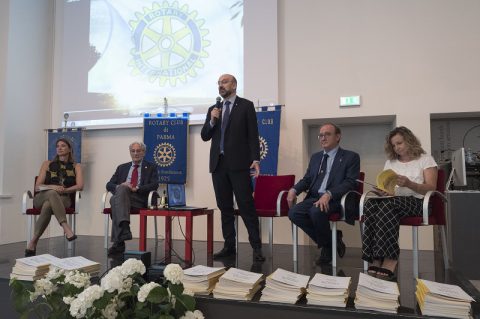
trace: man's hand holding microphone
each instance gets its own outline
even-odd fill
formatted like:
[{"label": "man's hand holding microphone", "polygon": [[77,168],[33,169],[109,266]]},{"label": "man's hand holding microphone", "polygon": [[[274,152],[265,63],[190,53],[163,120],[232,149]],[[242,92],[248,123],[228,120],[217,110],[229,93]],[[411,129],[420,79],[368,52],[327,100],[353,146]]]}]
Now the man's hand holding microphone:
[{"label": "man's hand holding microphone", "polygon": [[210,115],[211,115],[210,123],[211,127],[215,126],[220,117],[220,115],[222,111],[222,107],[221,98],[219,97],[217,97],[215,106],[212,110]]}]

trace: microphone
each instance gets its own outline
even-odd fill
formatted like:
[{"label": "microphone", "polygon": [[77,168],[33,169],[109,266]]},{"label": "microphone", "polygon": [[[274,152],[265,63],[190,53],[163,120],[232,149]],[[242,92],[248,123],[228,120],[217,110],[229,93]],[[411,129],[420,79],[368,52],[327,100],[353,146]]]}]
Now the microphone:
[{"label": "microphone", "polygon": [[[222,97],[218,96],[217,95],[216,100],[215,108],[219,109],[221,111],[223,106],[221,102],[221,98]],[[213,120],[214,125],[216,124],[217,120],[215,117]]]}]

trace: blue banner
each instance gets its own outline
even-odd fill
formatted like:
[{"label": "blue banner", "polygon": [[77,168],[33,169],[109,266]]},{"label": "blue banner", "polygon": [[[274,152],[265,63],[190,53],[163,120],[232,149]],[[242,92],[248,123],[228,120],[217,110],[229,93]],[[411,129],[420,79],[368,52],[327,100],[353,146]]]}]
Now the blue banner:
[{"label": "blue banner", "polygon": [[82,132],[82,128],[66,128],[64,129],[51,129],[47,130],[48,134],[48,159],[51,160],[55,157],[56,153],[56,141],[61,138],[64,138],[68,140],[72,146],[74,159],[76,163],[81,163],[81,152]]},{"label": "blue banner", "polygon": [[260,107],[257,112],[257,120],[259,133],[260,153],[260,173],[263,175],[277,175],[278,161],[279,138],[280,132],[281,106],[278,105],[274,107]]},{"label": "blue banner", "polygon": [[157,164],[159,178],[159,182],[163,184],[176,183],[186,184],[187,154],[188,115],[184,114],[178,116],[175,114],[171,114],[167,117],[154,117],[144,118],[144,142],[148,148],[145,157],[146,160]]}]

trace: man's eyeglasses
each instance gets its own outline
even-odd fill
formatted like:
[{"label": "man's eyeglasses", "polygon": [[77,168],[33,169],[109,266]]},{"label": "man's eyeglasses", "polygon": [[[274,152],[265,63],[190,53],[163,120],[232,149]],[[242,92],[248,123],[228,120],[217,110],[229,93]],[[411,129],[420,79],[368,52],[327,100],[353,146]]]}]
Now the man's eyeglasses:
[{"label": "man's eyeglasses", "polygon": [[134,154],[136,153],[139,154],[137,153],[141,153],[144,151],[141,149],[130,149],[130,153]]},{"label": "man's eyeglasses", "polygon": [[223,81],[219,81],[217,82],[218,86],[227,84],[231,82],[231,80],[221,80]]},{"label": "man's eyeglasses", "polygon": [[325,132],[327,133],[320,134],[317,136],[319,140],[323,139],[325,137],[329,137],[333,135],[333,133],[329,132]]}]

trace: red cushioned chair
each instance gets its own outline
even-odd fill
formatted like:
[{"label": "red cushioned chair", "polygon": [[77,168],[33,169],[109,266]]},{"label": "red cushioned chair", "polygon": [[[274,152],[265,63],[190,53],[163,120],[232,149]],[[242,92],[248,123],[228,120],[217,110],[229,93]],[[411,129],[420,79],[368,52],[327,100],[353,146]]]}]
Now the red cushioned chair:
[{"label": "red cushioned chair", "polygon": [[[273,219],[276,217],[288,217],[288,205],[286,200],[289,189],[293,187],[295,180],[295,175],[281,175],[277,176],[259,175],[256,181],[254,196],[255,206],[258,217],[270,218],[269,229],[269,247],[271,256],[273,256]],[[236,232],[237,252],[238,250],[238,211],[236,217]],[[296,252],[297,247],[295,244],[293,248],[294,260],[296,260],[297,250]],[[294,243],[296,239],[294,230],[292,227]]]},{"label": "red cushioned chair", "polygon": [[[444,170],[440,169],[438,171],[437,184],[437,189],[426,193],[423,200],[423,212],[422,216],[416,217],[405,217],[400,220],[400,226],[412,226],[412,236],[413,268],[413,273],[415,278],[418,278],[419,274],[418,257],[418,227],[423,226],[431,226],[436,225],[440,226],[444,263],[445,269],[448,269],[448,253],[446,243],[446,234],[445,230],[446,220],[446,213],[445,204],[447,201],[445,194],[445,174]],[[365,193],[361,200],[361,215],[363,215],[363,206]],[[364,262],[364,269],[367,270],[368,266],[368,262]]]},{"label": "red cushioned chair", "polygon": [[[110,200],[112,193],[107,190],[103,195],[101,201],[101,212],[104,216],[104,248],[108,249],[109,243],[109,234],[110,236],[109,226],[112,212],[109,206]],[[148,198],[148,208],[152,209],[157,207],[153,204],[154,198],[155,200],[154,194],[158,199],[159,195],[157,191],[150,191]],[[130,210],[130,215],[139,215],[140,209],[134,208]],[[155,215],[155,239],[158,240],[157,219]]]},{"label": "red cushioned chair", "polygon": [[[33,195],[30,190],[24,192],[22,199],[22,214],[27,216],[27,243],[32,239],[33,235],[33,228],[38,216],[40,215],[41,209],[33,207],[33,200],[34,196],[38,193],[35,189],[35,184],[38,176],[36,176],[34,180],[34,190]],[[79,212],[81,193],[79,190],[74,193],[70,193],[71,205],[66,210],[67,220],[73,231],[76,235],[76,216]],[[68,248],[70,249],[74,242],[68,242]]]},{"label": "red cushioned chair", "polygon": [[[342,221],[346,221],[346,217],[347,201],[350,209],[350,204],[352,204],[355,210],[355,220],[359,220],[359,211],[358,204],[363,193],[363,188],[364,184],[358,181],[356,190],[348,192],[342,196],[341,201],[341,211],[332,213],[330,214],[329,219],[331,225],[332,233],[332,267],[336,267],[337,258],[337,222]],[[360,172],[358,179],[363,182],[365,177],[365,172]]]}]

